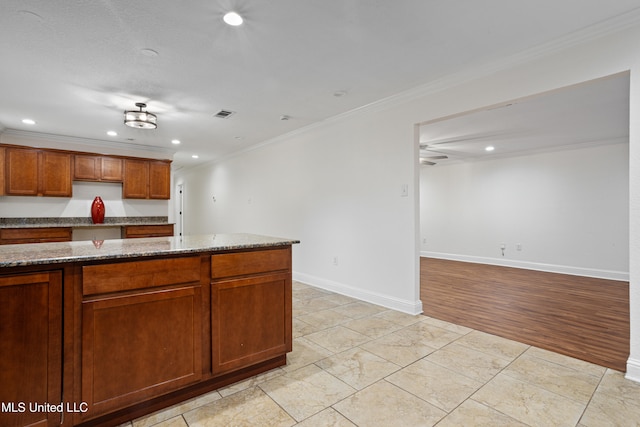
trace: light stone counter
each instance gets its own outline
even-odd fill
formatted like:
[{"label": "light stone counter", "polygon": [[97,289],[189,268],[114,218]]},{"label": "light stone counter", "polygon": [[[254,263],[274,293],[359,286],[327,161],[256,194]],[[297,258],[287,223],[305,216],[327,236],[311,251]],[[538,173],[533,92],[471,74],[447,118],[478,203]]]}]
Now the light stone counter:
[{"label": "light stone counter", "polygon": [[0,218],[0,228],[45,228],[56,227],[89,228],[118,227],[134,225],[158,225],[169,224],[167,216],[154,216],[152,217],[105,217],[104,223],[94,224],[90,217],[64,217],[20,218]]},{"label": "light stone counter", "polygon": [[160,255],[173,255],[204,252],[213,252],[240,249],[246,249],[276,246],[285,246],[300,243],[296,240],[242,233],[232,234],[197,235],[178,237],[162,237],[131,239],[119,239],[99,241],[78,241],[55,243],[41,243],[6,245],[0,245],[0,268],[92,261],[98,260],[148,257]]}]

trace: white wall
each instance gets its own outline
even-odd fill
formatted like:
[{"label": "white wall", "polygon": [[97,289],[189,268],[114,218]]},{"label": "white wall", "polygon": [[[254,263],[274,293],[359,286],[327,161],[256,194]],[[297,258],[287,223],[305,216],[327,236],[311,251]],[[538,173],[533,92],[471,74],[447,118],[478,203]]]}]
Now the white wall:
[{"label": "white wall", "polygon": [[[419,235],[417,143],[415,124],[630,70],[631,98],[629,191],[630,247],[631,353],[626,376],[640,381],[640,44],[640,27],[634,27],[576,45],[579,35],[573,34],[568,40],[573,46],[559,52],[557,44],[549,45],[546,55],[543,48],[481,69],[471,70],[374,105],[279,139],[259,149],[188,172],[181,170],[175,184],[185,183],[185,222],[189,232],[209,232],[248,231],[297,238],[303,242],[294,249],[294,276],[314,284],[408,311],[419,310]],[[409,183],[408,197],[400,197],[400,186]],[[218,200],[215,205],[208,202],[215,193]],[[338,257],[338,266],[331,264],[334,256]]]},{"label": "white wall", "polygon": [[[518,267],[628,281],[629,261],[629,165],[628,142],[600,146],[473,162],[421,167],[421,217],[422,255],[427,256]],[[500,247],[503,242],[507,246],[503,254]]]},{"label": "white wall", "polygon": [[54,197],[38,197],[6,196],[0,197],[0,217],[9,218],[80,217],[90,217],[90,210],[91,204],[96,196],[100,196],[105,204],[105,217],[167,216],[169,202],[165,200],[150,200],[122,199],[122,184],[114,183],[73,182],[73,194],[72,198]]}]

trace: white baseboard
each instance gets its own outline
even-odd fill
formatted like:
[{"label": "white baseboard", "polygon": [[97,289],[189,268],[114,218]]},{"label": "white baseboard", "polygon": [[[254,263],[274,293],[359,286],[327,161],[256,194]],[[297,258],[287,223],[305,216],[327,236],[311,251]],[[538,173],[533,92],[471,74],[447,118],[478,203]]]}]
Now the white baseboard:
[{"label": "white baseboard", "polygon": [[625,376],[626,379],[640,383],[640,360],[629,358],[627,362],[627,370]]},{"label": "white baseboard", "polygon": [[413,301],[400,299],[387,295],[360,289],[355,287],[306,274],[293,272],[293,280],[326,290],[354,298],[398,311],[414,315],[423,313],[422,306],[422,302],[419,300]]},{"label": "white baseboard", "polygon": [[629,282],[629,273],[625,272],[585,268],[532,262],[507,259],[482,257],[443,253],[426,251],[422,251],[419,256],[449,260],[493,265],[556,273],[613,280]]}]

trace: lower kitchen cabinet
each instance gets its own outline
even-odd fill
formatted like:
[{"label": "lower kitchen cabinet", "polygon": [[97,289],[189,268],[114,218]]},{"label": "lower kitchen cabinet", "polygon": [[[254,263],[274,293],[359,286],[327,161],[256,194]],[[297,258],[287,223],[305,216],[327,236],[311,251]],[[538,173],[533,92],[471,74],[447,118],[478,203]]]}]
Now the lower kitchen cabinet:
[{"label": "lower kitchen cabinet", "polygon": [[[286,364],[286,353],[292,349],[291,298],[291,245],[228,250],[201,250],[173,255],[151,255],[144,253],[112,259],[105,256],[62,263],[7,266],[0,277],[0,427],[114,426]],[[49,408],[33,411],[27,405],[44,404],[59,405],[64,404],[63,413]],[[164,254],[166,241],[149,244]]]},{"label": "lower kitchen cabinet", "polygon": [[0,341],[2,348],[0,352],[0,400],[2,407],[0,413],[0,423],[3,427],[32,426],[52,426],[61,424],[61,414],[34,405],[49,403],[59,405],[62,399],[62,271],[45,271],[40,272],[0,276]]},{"label": "lower kitchen cabinet", "polygon": [[164,394],[199,380],[202,374],[201,361],[201,339],[200,322],[201,299],[199,287],[190,286],[181,288],[142,292],[131,295],[107,297],[83,302],[82,315],[82,401],[87,403],[90,411],[86,416],[90,418]]}]

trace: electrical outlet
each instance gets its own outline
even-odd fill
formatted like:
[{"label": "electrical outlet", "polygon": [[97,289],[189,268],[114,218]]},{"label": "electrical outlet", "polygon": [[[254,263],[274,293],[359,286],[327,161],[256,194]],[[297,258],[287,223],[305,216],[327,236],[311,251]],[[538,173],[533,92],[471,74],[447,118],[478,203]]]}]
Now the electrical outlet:
[{"label": "electrical outlet", "polygon": [[338,258],[339,257],[335,256],[333,258],[333,264],[334,266],[338,266]]},{"label": "electrical outlet", "polygon": [[503,250],[507,249],[506,248],[506,244],[505,243],[501,243],[500,245],[500,249]]},{"label": "electrical outlet", "polygon": [[517,243],[516,246],[516,250],[518,251],[522,251],[522,245],[521,243]]}]

